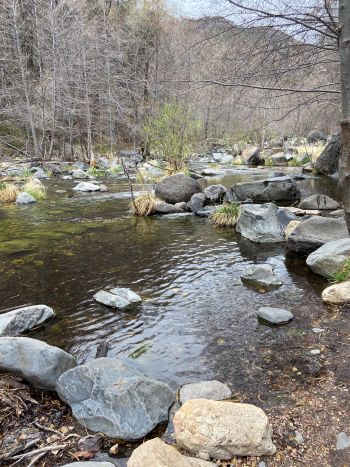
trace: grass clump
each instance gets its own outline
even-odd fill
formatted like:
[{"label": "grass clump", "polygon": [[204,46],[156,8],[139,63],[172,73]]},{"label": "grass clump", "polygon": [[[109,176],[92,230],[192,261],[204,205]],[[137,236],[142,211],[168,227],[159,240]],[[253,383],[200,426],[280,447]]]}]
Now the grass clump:
[{"label": "grass clump", "polygon": [[149,193],[144,194],[140,195],[134,199],[130,206],[132,211],[134,215],[139,216],[149,216],[155,213],[156,202],[156,198],[153,194]]},{"label": "grass clump", "polygon": [[94,167],[90,167],[87,171],[87,174],[90,176],[98,178],[99,177],[103,177],[105,176],[105,172],[102,170],[98,169]]},{"label": "grass clump", "polygon": [[346,281],[350,280],[350,258],[344,262],[343,266],[333,273],[329,278],[330,282],[335,283],[343,282]]},{"label": "grass clump", "polygon": [[13,184],[9,183],[0,183],[0,204],[9,204],[15,202],[19,193],[19,190],[17,186]]},{"label": "grass clump", "polygon": [[35,178],[31,178],[23,187],[23,191],[29,194],[34,198],[37,200],[41,200],[46,198],[46,191],[40,180]]},{"label": "grass clump", "polygon": [[240,212],[240,206],[236,203],[229,204],[224,204],[213,213],[210,215],[209,219],[212,224],[219,227],[233,227],[236,225]]}]

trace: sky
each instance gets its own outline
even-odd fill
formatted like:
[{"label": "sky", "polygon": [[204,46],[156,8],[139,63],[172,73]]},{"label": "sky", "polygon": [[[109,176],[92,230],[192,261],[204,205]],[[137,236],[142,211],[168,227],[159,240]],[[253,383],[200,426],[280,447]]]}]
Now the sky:
[{"label": "sky", "polygon": [[194,17],[202,16],[206,14],[214,14],[219,10],[216,4],[216,0],[167,0],[168,4],[169,10],[176,14],[185,16]]}]

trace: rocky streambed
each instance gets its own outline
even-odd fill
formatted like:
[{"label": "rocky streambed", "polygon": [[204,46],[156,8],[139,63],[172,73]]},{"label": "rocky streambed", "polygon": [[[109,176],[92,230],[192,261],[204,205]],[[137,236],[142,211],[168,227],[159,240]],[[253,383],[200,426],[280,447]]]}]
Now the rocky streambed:
[{"label": "rocky streambed", "polygon": [[[244,402],[261,407],[270,417],[277,453],[272,457],[233,459],[233,464],[302,465],[313,462],[319,465],[342,465],[347,459],[347,449],[336,450],[338,434],[349,432],[348,420],[347,365],[349,327],[346,320],[346,309],[323,304],[320,293],[327,285],[326,280],[310,271],[301,257],[293,256],[285,257],[285,243],[257,244],[231,230],[214,229],[204,218],[188,215],[141,218],[132,217],[128,212],[129,195],[126,180],[107,181],[108,193],[75,193],[73,181],[53,179],[46,183],[47,199],[31,206],[10,206],[1,210],[1,277],[0,288],[4,308],[45,303],[56,312],[45,324],[28,332],[26,336],[44,341],[74,355],[81,368],[93,365],[96,349],[101,340],[107,339],[110,346],[108,357],[129,368],[131,372],[165,384],[174,393],[184,383],[214,379],[226,384],[236,402]],[[141,295],[143,301],[117,311],[96,302],[93,297],[96,291],[126,286]],[[273,174],[269,169],[245,169],[230,169],[225,176],[210,177],[202,182],[207,185],[218,183],[228,187],[235,183],[267,178]],[[278,287],[254,287],[240,279],[248,269],[257,264],[270,266],[278,280]],[[256,311],[265,306],[289,309],[295,318],[283,327],[269,327],[257,320]],[[333,179],[312,178],[297,183],[300,188],[338,198]],[[118,451],[107,456],[117,465],[123,465],[125,455],[132,452],[135,446],[121,446]],[[51,418],[49,428],[53,429],[75,422],[64,418],[65,406],[51,395],[62,415],[57,427]],[[57,466],[75,458],[59,457]],[[39,412],[26,424],[38,423]],[[78,427],[70,433],[83,436]],[[180,422],[186,425],[186,416]]]}]

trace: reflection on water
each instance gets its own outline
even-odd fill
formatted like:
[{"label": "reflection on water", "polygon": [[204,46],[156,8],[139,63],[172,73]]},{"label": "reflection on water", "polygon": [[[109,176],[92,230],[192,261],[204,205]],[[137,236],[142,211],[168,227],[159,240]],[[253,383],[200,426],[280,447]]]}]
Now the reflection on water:
[{"label": "reflection on water", "polygon": [[[270,342],[287,342],[292,329],[308,328],[324,310],[319,294],[325,283],[289,258],[286,263],[283,245],[258,246],[228,230],[216,230],[206,220],[190,216],[169,219],[131,217],[128,212],[127,186],[125,182],[105,181],[112,191],[105,193],[68,196],[75,182],[53,180],[48,182],[48,200],[29,206],[4,208],[0,214],[0,291],[3,308],[32,303],[44,303],[56,309],[57,317],[42,328],[28,334],[76,354],[80,362],[94,357],[97,344],[102,339],[110,339],[111,349],[109,356],[127,360],[148,375],[154,376],[175,386],[186,381],[215,377],[228,382],[237,390],[252,392],[254,387],[264,385],[262,359],[264,350]],[[284,284],[280,289],[263,294],[245,287],[240,280],[240,274],[246,264],[265,262],[271,264]],[[129,287],[144,297],[143,303],[122,311],[109,309],[94,302],[92,297],[95,292],[109,286]],[[285,306],[295,314],[295,320],[287,327],[272,329],[258,324],[254,312],[262,305]],[[232,172],[224,178],[203,180],[203,184],[220,183],[229,186],[234,182],[266,176],[268,170],[251,175],[249,171]],[[304,189],[336,194],[335,184],[331,178],[329,187],[319,179],[302,181]]]}]

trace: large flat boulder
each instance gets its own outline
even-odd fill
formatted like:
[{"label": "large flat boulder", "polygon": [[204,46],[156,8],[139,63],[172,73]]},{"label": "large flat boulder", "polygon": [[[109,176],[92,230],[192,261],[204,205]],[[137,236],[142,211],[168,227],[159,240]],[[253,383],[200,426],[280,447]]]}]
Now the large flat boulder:
[{"label": "large flat boulder", "polygon": [[0,315],[0,336],[17,336],[26,331],[38,326],[50,318],[55,315],[53,309],[45,305],[36,305],[32,306],[29,306],[16,309]]},{"label": "large flat boulder", "polygon": [[156,184],[155,189],[155,196],[168,203],[173,204],[184,201],[184,202],[188,202],[195,193],[199,193],[202,191],[197,181],[190,177],[182,174],[177,174],[165,178]]},{"label": "large flat boulder", "polygon": [[0,371],[11,372],[19,375],[35,386],[44,389],[55,389],[58,378],[65,372],[76,366],[76,361],[74,357],[61,349],[47,344],[39,340],[23,337],[0,337]]},{"label": "large flat boulder", "polygon": [[345,261],[350,258],[350,238],[346,238],[344,239],[327,242],[308,256],[306,262],[310,269],[315,273],[327,278],[334,274],[338,269],[342,267]]},{"label": "large flat boulder", "polygon": [[133,452],[127,463],[127,467],[204,467],[217,466],[214,463],[199,459],[182,455],[176,448],[165,443],[159,438],[154,438],[142,444],[137,448]]},{"label": "large flat boulder", "polygon": [[167,384],[147,378],[143,374],[112,358],[103,357],[89,362],[66,372],[58,380],[56,389],[61,399],[71,407],[74,417],[83,425],[95,432],[101,432],[111,437],[129,440],[136,440],[145,436],[160,423],[168,420],[168,410],[174,399],[173,392]]},{"label": "large flat boulder", "polygon": [[238,201],[244,201],[249,198],[255,202],[286,201],[293,201],[300,198],[300,191],[296,184],[295,180],[287,176],[281,176],[263,180],[238,183],[232,186],[231,190],[233,194]]},{"label": "large flat boulder", "polygon": [[242,205],[241,208],[240,216],[237,222],[236,229],[242,236],[256,243],[268,243],[283,242],[285,241],[284,230],[290,221],[297,219],[293,214],[286,210],[278,207],[272,203],[262,204],[250,204]]},{"label": "large flat boulder", "polygon": [[308,219],[302,222],[292,231],[287,240],[287,249],[301,255],[308,255],[326,243],[332,241],[343,239],[349,237],[345,219],[336,219],[317,216]]},{"label": "large flat boulder", "polygon": [[235,403],[200,399],[187,401],[175,415],[173,420],[175,437],[178,446],[194,454],[207,454],[212,458],[224,460],[230,459],[234,456],[250,456],[273,455],[276,449],[271,440],[272,431],[268,418],[262,409],[248,404]]},{"label": "large flat boulder", "polygon": [[316,162],[315,167],[317,173],[327,175],[331,175],[339,171],[339,160],[341,148],[341,139],[340,135],[334,135],[330,140],[321,154],[318,158]]},{"label": "large flat boulder", "polygon": [[315,194],[305,198],[300,202],[299,207],[300,209],[311,210],[337,210],[339,206],[338,202],[328,196],[321,194]]},{"label": "large flat boulder", "polygon": [[337,305],[342,305],[350,303],[350,281],[345,281],[345,282],[334,284],[326,288],[322,293],[322,300],[326,303]]},{"label": "large flat boulder", "polygon": [[219,400],[223,400],[228,399],[232,397],[232,392],[229,387],[225,384],[219,381],[215,380],[211,380],[209,381],[202,381],[195,383],[191,383],[185,384],[180,388],[179,393],[179,398],[181,405],[191,399],[202,399]]}]

